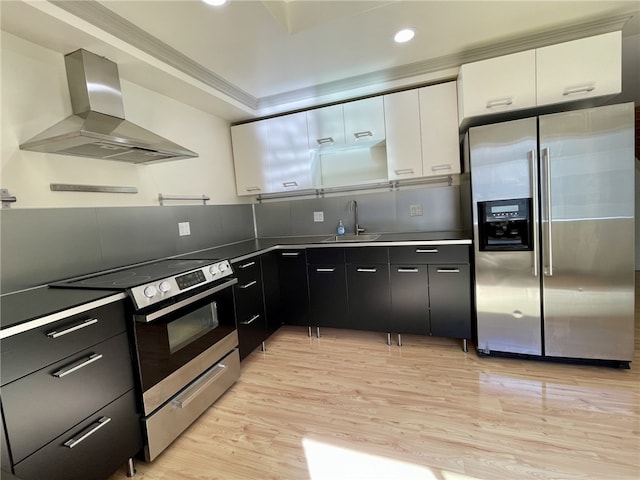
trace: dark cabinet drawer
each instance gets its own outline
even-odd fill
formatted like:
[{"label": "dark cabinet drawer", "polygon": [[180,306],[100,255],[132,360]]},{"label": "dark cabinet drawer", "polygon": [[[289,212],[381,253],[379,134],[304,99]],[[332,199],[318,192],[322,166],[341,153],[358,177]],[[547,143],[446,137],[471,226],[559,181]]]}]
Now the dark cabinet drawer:
[{"label": "dark cabinet drawer", "polygon": [[234,273],[240,284],[246,283],[256,279],[260,279],[261,275],[260,261],[259,257],[256,257],[239,262],[233,264]]},{"label": "dark cabinet drawer", "polygon": [[469,247],[466,245],[425,245],[423,246],[411,246],[393,247],[389,249],[390,264],[420,264],[443,263],[469,263]]},{"label": "dark cabinet drawer", "polygon": [[35,329],[0,340],[0,351],[1,355],[0,364],[2,385],[6,384],[69,356],[77,352],[127,330],[124,302],[119,301],[97,308],[93,309]]},{"label": "dark cabinet drawer", "polygon": [[314,265],[323,264],[345,264],[345,248],[333,248],[311,248],[307,250],[307,262]]},{"label": "dark cabinet drawer", "polygon": [[[131,458],[142,449],[142,437],[139,417],[136,411],[136,403],[133,389],[127,393],[73,427],[38,451],[15,465],[15,474],[23,480],[103,480],[123,465],[123,459]],[[48,413],[53,416],[61,406],[51,402]],[[68,442],[76,441],[71,449]]]},{"label": "dark cabinet drawer", "polygon": [[18,462],[68,429],[134,387],[129,344],[127,334],[123,333],[66,358],[58,362],[2,387],[1,394],[7,433],[14,463]]},{"label": "dark cabinet drawer", "polygon": [[350,264],[388,264],[388,247],[353,247],[346,249],[346,262]]}]

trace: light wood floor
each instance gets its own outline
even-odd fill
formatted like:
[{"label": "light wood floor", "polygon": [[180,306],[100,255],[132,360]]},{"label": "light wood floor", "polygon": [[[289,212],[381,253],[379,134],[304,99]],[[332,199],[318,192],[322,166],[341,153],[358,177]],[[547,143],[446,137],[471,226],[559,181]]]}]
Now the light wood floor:
[{"label": "light wood floor", "polygon": [[[630,370],[479,357],[471,347],[465,355],[458,341],[403,335],[403,347],[387,346],[385,334],[323,329],[321,339],[307,337],[307,328],[283,327],[269,340],[267,353],[255,351],[243,363],[242,378],[152,464],[137,461],[138,480],[268,479],[315,480],[365,479],[426,480],[560,479],[635,480],[640,476],[640,299],[636,293],[635,357]],[[124,468],[109,479],[125,480]]]}]

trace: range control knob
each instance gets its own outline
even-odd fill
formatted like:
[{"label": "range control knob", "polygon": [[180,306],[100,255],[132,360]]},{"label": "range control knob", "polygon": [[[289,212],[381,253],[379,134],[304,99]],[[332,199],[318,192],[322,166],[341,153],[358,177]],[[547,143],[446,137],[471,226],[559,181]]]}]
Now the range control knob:
[{"label": "range control knob", "polygon": [[228,268],[228,264],[225,262],[223,262],[218,265],[219,272],[225,272]]},{"label": "range control knob", "polygon": [[144,296],[148,298],[152,298],[157,294],[157,290],[155,286],[151,285],[145,287],[143,291]]},{"label": "range control knob", "polygon": [[218,272],[218,270],[215,265],[213,265],[209,267],[209,271],[214,277]]},{"label": "range control knob", "polygon": [[166,293],[170,291],[171,289],[171,284],[167,281],[162,281],[158,286],[159,291],[163,293]]}]

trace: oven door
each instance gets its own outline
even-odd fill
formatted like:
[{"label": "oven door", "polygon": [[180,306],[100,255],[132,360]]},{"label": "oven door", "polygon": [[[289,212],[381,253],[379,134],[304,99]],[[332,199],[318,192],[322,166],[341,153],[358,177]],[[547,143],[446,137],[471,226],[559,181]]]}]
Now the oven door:
[{"label": "oven door", "polygon": [[234,277],[214,287],[189,296],[177,302],[143,314],[135,315],[135,336],[143,395],[144,413],[148,415],[186,385],[238,346],[232,285],[238,282]]}]

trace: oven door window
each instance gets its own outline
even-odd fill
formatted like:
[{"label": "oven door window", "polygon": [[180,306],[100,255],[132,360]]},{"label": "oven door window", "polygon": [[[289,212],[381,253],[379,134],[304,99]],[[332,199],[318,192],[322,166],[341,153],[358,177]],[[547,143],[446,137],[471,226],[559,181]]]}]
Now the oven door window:
[{"label": "oven door window", "polygon": [[216,301],[189,313],[167,324],[167,334],[169,346],[169,353],[172,354],[196,340],[219,326]]}]

